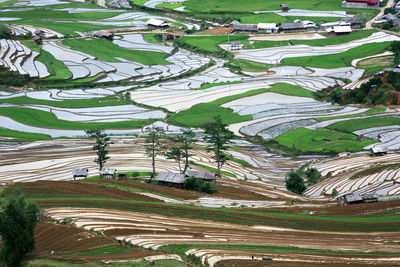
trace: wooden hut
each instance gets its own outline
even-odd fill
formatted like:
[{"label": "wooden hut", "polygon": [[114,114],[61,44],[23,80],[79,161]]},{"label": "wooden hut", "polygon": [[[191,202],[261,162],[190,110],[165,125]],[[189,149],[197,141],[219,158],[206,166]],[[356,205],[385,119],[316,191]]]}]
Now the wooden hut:
[{"label": "wooden hut", "polygon": [[189,177],[193,177],[201,179],[205,182],[208,182],[214,184],[216,183],[216,175],[213,173],[209,172],[199,171],[190,170],[186,172],[186,176]]},{"label": "wooden hut", "polygon": [[350,193],[352,194],[347,194],[343,196],[344,198],[345,203],[350,204],[355,204],[362,203],[364,201],[362,197],[359,194],[355,193]]},{"label": "wooden hut", "polygon": [[378,195],[374,192],[372,193],[366,193],[363,195],[363,199],[365,203],[377,202],[378,200]]},{"label": "wooden hut", "polygon": [[280,4],[280,6],[283,12],[284,11],[288,11],[289,9],[289,4]]},{"label": "wooden hut", "polygon": [[184,174],[168,172],[160,172],[158,176],[154,180],[158,182],[158,184],[166,186],[179,188],[183,188],[183,184],[186,178]]},{"label": "wooden hut", "polygon": [[100,178],[103,179],[115,179],[116,169],[114,168],[103,168],[100,172]]},{"label": "wooden hut", "polygon": [[81,178],[86,179],[88,175],[88,169],[86,168],[74,168],[72,172],[74,180],[76,180],[76,178]]},{"label": "wooden hut", "polygon": [[387,154],[387,152],[384,148],[380,147],[374,147],[370,149],[370,155],[373,156],[382,156]]},{"label": "wooden hut", "polygon": [[112,32],[104,30],[102,30],[95,32],[93,35],[93,37],[101,39],[106,39],[112,41],[114,36]]},{"label": "wooden hut", "polygon": [[241,45],[240,41],[234,41],[229,43],[230,47],[230,50],[234,51],[241,50],[242,45]]}]

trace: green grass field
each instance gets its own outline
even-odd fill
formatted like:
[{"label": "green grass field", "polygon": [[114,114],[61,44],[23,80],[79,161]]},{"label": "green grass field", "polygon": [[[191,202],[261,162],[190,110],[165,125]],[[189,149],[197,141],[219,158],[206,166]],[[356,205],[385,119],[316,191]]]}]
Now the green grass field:
[{"label": "green grass field", "polygon": [[147,34],[143,34],[143,36],[144,40],[150,43],[162,43],[163,41],[162,36],[159,34],[149,33]]},{"label": "green grass field", "polygon": [[[24,11],[7,11],[7,16],[19,18],[29,20],[36,20],[42,18],[50,19],[55,20],[55,19],[62,20],[87,20],[94,21],[115,16],[124,12],[122,11],[115,10],[115,12],[90,12],[74,13],[70,13],[67,11],[48,9],[50,8],[37,8],[28,12]],[[98,5],[97,8],[101,8]]]},{"label": "green grass field", "polygon": [[390,42],[384,42],[380,43],[375,43],[365,44],[361,46],[354,48],[342,53],[333,54],[316,56],[311,56],[290,58],[286,58],[282,60],[282,64],[287,65],[303,66],[321,68],[337,68],[351,66],[351,61],[355,59],[361,58],[378,54],[385,52],[387,47],[392,43]]},{"label": "green grass field", "polygon": [[277,83],[269,88],[265,88],[254,90],[241,94],[224,97],[208,103],[201,103],[193,106],[189,109],[181,111],[169,117],[168,122],[172,124],[183,125],[189,127],[203,127],[206,122],[212,120],[214,116],[220,115],[224,124],[231,124],[245,121],[252,120],[252,115],[240,115],[227,108],[221,107],[221,105],[237,99],[255,95],[267,92],[273,92],[288,95],[307,97],[314,97],[312,92],[299,86],[282,83]]},{"label": "green grass field", "polygon": [[363,30],[355,31],[350,34],[346,35],[342,35],[330,37],[324,38],[326,39],[305,40],[293,40],[290,42],[294,45],[298,45],[301,44],[313,46],[321,46],[332,45],[341,44],[360,39],[365,38],[371,35],[376,32],[378,31],[374,29],[370,29],[368,30]]},{"label": "green grass field", "polygon": [[334,152],[336,153],[350,151],[359,151],[371,144],[378,142],[377,140],[371,140],[359,141],[356,135],[348,133],[345,133],[328,129],[313,130],[305,128],[300,128],[285,133],[273,139],[273,140],[277,142],[282,146],[299,151],[307,153],[308,152],[312,152],[327,153]]},{"label": "green grass field", "polygon": [[159,52],[136,50],[132,50],[123,48],[107,40],[103,39],[92,39],[88,40],[80,39],[65,39],[62,43],[70,47],[74,50],[81,51],[88,54],[92,55],[101,60],[111,62],[122,62],[116,57],[122,58],[127,60],[141,63],[147,65],[152,65],[163,64],[161,65],[172,64],[164,59],[169,55],[167,53]]},{"label": "green grass field", "polygon": [[156,8],[162,8],[173,9],[183,6],[183,4],[179,2],[175,3],[161,3],[156,5]]},{"label": "green grass field", "polygon": [[398,117],[373,117],[371,118],[349,120],[341,122],[336,123],[329,126],[327,127],[330,129],[344,132],[349,133],[359,130],[374,127],[376,127],[394,125],[399,125],[400,123],[400,118]]},{"label": "green grass field", "polygon": [[235,67],[233,68],[238,68],[242,71],[253,72],[265,72],[270,68],[274,66],[270,64],[261,63],[247,60],[241,59],[235,59],[229,62],[229,65]]},{"label": "green grass field", "polygon": [[79,122],[60,120],[52,113],[34,109],[26,108],[2,107],[0,110],[0,115],[8,117],[12,119],[21,123],[33,126],[48,128],[63,129],[69,129],[82,130],[99,128],[102,129],[126,129],[141,128],[147,125],[151,124],[151,120],[138,120],[134,121],[112,122],[103,123],[91,122],[83,123],[85,122]]},{"label": "green grass field", "polygon": [[245,15],[240,17],[240,20],[242,23],[257,24],[260,22],[269,23],[283,23],[292,22],[296,20],[296,19],[303,20],[309,20],[315,22],[313,23],[318,23],[319,21],[332,22],[336,21],[340,18],[332,17],[311,17],[303,16],[305,17],[291,16],[281,16],[272,12],[268,13],[254,14]]},{"label": "green grass field", "polygon": [[49,135],[36,133],[34,133],[23,132],[2,128],[0,128],[0,141],[3,142],[31,142],[41,140],[48,140],[52,138]]},{"label": "green grass field", "polygon": [[247,35],[235,35],[229,36],[229,37],[226,35],[222,36],[184,36],[180,38],[180,41],[194,47],[196,47],[199,49],[211,52],[215,52],[221,49],[217,46],[220,44],[228,44],[228,38],[230,40],[229,41],[242,40],[247,39]]}]

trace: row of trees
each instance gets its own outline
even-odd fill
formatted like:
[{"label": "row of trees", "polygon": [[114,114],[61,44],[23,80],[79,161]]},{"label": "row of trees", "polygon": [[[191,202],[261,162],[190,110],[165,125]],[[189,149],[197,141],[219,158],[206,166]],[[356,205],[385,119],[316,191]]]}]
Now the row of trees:
[{"label": "row of trees", "polygon": [[[150,181],[155,177],[156,171],[156,160],[158,156],[164,156],[177,162],[180,173],[186,173],[190,166],[190,158],[194,155],[190,153],[193,148],[193,144],[197,141],[195,133],[190,129],[182,129],[179,135],[172,137],[167,137],[163,128],[152,125],[149,127],[145,128],[146,137],[145,146],[145,155],[152,160],[152,175]],[[233,133],[229,131],[220,116],[216,116],[213,121],[209,121],[204,125],[205,133],[203,140],[208,144],[207,151],[212,151],[217,165],[217,175],[221,177],[221,169],[227,159],[223,152],[226,148],[230,140],[234,137]],[[95,138],[96,142],[92,149],[96,152],[97,157],[94,161],[99,167],[99,171],[103,168],[106,162],[110,157],[108,156],[109,152],[108,148],[111,143],[110,139],[104,131],[99,129],[85,131],[90,138]],[[171,141],[168,147],[166,139]]]}]

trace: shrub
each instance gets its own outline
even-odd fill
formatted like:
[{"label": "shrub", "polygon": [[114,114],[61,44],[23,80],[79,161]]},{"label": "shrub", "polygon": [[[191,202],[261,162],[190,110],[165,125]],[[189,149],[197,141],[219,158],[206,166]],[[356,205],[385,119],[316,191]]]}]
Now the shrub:
[{"label": "shrub", "polygon": [[285,179],[286,189],[294,193],[299,194],[301,195],[306,189],[305,183],[304,180],[301,175],[297,172],[293,170],[286,175]]},{"label": "shrub", "polygon": [[186,179],[183,185],[183,188],[187,190],[191,190],[200,192],[204,192],[210,194],[214,193],[216,191],[216,187],[207,182],[205,182],[201,179],[193,177],[189,177],[191,178]]}]

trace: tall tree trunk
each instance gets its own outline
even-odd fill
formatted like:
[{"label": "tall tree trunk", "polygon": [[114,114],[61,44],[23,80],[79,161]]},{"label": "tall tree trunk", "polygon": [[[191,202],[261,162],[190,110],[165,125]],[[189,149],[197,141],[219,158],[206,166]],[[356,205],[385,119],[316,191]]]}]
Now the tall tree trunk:
[{"label": "tall tree trunk", "polygon": [[185,150],[185,163],[183,173],[187,173],[186,172],[189,166],[189,160],[188,149],[186,145]]},{"label": "tall tree trunk", "polygon": [[216,155],[217,153],[217,173],[218,177],[221,177],[221,173],[220,168],[221,168],[220,163],[220,153],[219,146],[217,146]]}]

